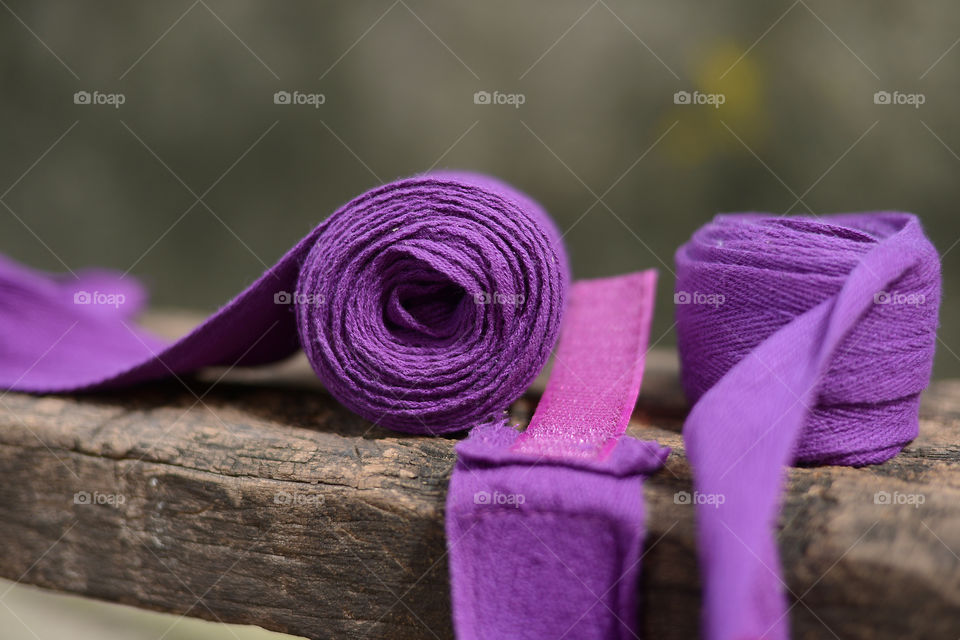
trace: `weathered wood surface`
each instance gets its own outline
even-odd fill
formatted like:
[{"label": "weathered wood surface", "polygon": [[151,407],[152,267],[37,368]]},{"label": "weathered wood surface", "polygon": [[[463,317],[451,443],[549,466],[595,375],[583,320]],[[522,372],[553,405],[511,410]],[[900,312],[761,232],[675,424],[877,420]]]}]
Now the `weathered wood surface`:
[{"label": "weathered wood surface", "polygon": [[[345,410],[325,395],[304,360],[297,360],[257,371],[211,372],[198,379],[150,384],[128,392],[70,397],[34,397],[8,392],[0,401],[0,575],[26,583],[132,605],[227,622],[248,623],[313,638],[451,638],[442,508],[456,439],[405,436],[373,426]],[[960,381],[939,381],[924,396],[920,437],[893,461],[872,468],[791,469],[779,538],[792,605],[790,615],[795,638],[957,638],[960,634],[960,452]],[[693,507],[675,502],[676,491],[690,491],[690,473],[679,432],[686,408],[677,384],[675,359],[670,352],[654,350],[630,431],[674,447],[665,469],[646,483],[649,528],[640,586],[644,638],[696,638],[700,597],[694,541]],[[536,388],[512,407],[514,418],[527,420],[536,401]],[[875,504],[880,490],[897,500],[923,504]],[[178,326],[173,318],[163,318],[161,327]]]}]

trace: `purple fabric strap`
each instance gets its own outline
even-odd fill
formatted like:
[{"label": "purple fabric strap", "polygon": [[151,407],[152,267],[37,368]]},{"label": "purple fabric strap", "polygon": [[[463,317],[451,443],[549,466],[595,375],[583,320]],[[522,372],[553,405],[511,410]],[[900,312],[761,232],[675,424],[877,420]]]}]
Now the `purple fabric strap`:
[{"label": "purple fabric strap", "polygon": [[460,640],[518,638],[529,640],[635,638],[637,578],[644,532],[642,478],[660,468],[669,449],[624,435],[640,387],[653,303],[655,272],[649,271],[613,278],[574,283],[550,380],[528,428],[521,434],[503,422],[480,425],[457,447],[458,459],[451,479],[446,516],[455,628]]},{"label": "purple fabric strap", "polygon": [[324,386],[343,404],[376,424],[402,431],[431,434],[463,430],[499,414],[524,391],[545,364],[558,335],[569,278],[567,259],[558,230],[543,209],[527,196],[490,177],[467,173],[435,173],[401,180],[375,188],[338,209],[247,288],[182,339],[168,344],[133,324],[145,296],[135,279],[100,270],[77,271],[75,275],[52,275],[35,271],[0,256],[0,388],[32,392],[68,392],[126,386],[143,381],[185,374],[207,366],[257,365],[287,357],[302,347]]},{"label": "purple fabric strap", "polygon": [[724,500],[699,500],[697,507],[699,552],[705,587],[704,635],[711,640],[788,637],[787,612],[774,535],[785,465],[793,463],[861,465],[883,462],[917,435],[919,397],[931,375],[940,292],[939,258],[914,215],[889,212],[786,219],[749,214],[720,216],[697,232],[677,253],[677,323],[685,389],[695,404],[684,426],[684,439],[700,496],[723,496]]}]

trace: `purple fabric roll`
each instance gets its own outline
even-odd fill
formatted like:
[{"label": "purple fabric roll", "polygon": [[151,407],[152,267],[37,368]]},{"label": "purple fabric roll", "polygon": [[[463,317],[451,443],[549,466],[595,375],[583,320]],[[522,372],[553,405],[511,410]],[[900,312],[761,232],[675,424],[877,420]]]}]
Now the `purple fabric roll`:
[{"label": "purple fabric roll", "polygon": [[787,638],[788,620],[773,529],[776,524],[784,464],[876,464],[892,457],[917,434],[919,397],[931,378],[940,294],[940,258],[913,214],[883,212],[808,218],[781,218],[756,214],[722,215],[699,230],[677,253],[676,315],[684,386],[694,405],[683,429],[697,493],[699,551],[705,590],[704,631],[708,639]]},{"label": "purple fabric roll", "polygon": [[[471,174],[440,173],[403,180],[371,190],[335,212],[256,281],[187,336],[170,345],[132,325],[145,296],[135,281],[102,271],[81,272],[77,278],[42,274],[0,258],[0,387],[31,392],[63,392],[118,387],[216,365],[254,365],[277,360],[302,347],[321,381],[341,403],[378,424],[408,432],[439,433],[480,425],[460,446],[447,509],[456,625],[460,638],[553,638],[562,635],[593,640],[634,637],[636,584],[644,532],[642,479],[660,467],[668,451],[656,444],[623,437],[640,387],[653,307],[656,274],[650,271],[576,284],[552,378],[528,430],[521,435],[503,423],[503,410],[524,391],[543,366],[555,343],[567,299],[569,270],[560,235],[543,210],[526,196],[491,178]],[[496,497],[508,491],[530,498],[520,509],[502,505]]]},{"label": "purple fabric roll", "polygon": [[134,326],[132,318],[141,306],[145,295],[133,279],[102,271],[79,271],[77,277],[43,274],[0,257],[0,388],[32,392],[65,392],[117,387],[193,371],[209,365],[256,365],[287,357],[302,346],[323,384],[342,404],[375,423],[406,432],[439,433],[463,429],[499,414],[522,393],[544,365],[558,334],[570,272],[560,236],[547,214],[528,197],[492,178],[468,173],[437,173],[405,179],[373,189],[340,208],[234,299],[182,339],[170,344]]}]

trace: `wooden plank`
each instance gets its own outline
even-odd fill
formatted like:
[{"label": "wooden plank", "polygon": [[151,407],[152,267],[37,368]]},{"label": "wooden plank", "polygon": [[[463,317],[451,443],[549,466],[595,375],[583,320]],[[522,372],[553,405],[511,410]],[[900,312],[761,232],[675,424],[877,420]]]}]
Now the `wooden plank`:
[{"label": "wooden plank", "polygon": [[[0,403],[0,575],[21,582],[121,603],[226,622],[247,623],[312,638],[451,638],[442,509],[456,438],[404,436],[372,425],[343,409],[325,394],[302,357],[277,366],[250,371],[208,372],[202,378],[145,385],[133,391],[64,397],[5,394]],[[955,637],[960,626],[960,450],[955,433],[960,414],[960,381],[940,381],[925,396],[920,437],[899,457],[878,467],[791,469],[779,535],[787,584],[797,598],[790,613],[795,638],[848,638]],[[679,433],[686,407],[677,384],[674,354],[655,350],[630,430],[636,437],[656,439],[674,448],[665,469],[647,482],[648,532],[641,584],[641,626],[647,638],[696,638],[700,597],[695,553],[693,507],[675,502],[677,491],[690,491],[690,474]],[[510,410],[519,422],[530,418],[542,380]],[[923,504],[875,504],[878,490],[897,500]],[[160,319],[162,329],[178,324],[168,316]]]}]

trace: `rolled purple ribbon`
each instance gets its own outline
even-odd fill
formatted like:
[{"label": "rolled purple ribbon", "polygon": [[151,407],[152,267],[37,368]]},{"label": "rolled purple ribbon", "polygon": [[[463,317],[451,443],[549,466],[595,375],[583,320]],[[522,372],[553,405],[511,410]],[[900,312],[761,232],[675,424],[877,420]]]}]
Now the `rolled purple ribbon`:
[{"label": "rolled purple ribbon", "polygon": [[787,611],[774,535],[785,464],[875,464],[890,458],[917,435],[919,398],[931,376],[940,296],[940,258],[913,214],[882,212],[806,218],[783,218],[757,214],[721,215],[699,230],[677,253],[676,315],[684,387],[694,406],[683,429],[696,492],[724,500],[699,500],[697,505],[699,552],[704,582],[704,635],[711,640],[788,637]]},{"label": "rolled purple ribbon", "polygon": [[[447,508],[455,623],[462,638],[634,638],[636,585],[644,530],[642,479],[660,467],[668,450],[624,435],[640,386],[652,312],[656,277],[651,271],[575,284],[557,364],[531,425],[522,435],[504,423],[502,411],[526,389],[553,350],[568,295],[569,271],[561,237],[543,210],[526,196],[493,179],[477,175],[444,173],[411,178],[376,188],[340,208],[238,296],[185,337],[169,344],[143,332],[131,320],[145,298],[135,281],[104,271],[80,272],[74,277],[45,275],[0,258],[0,387],[25,391],[60,392],[118,387],[216,365],[253,365],[283,358],[301,347],[329,393],[355,412],[386,427],[417,433],[441,433],[480,425],[460,447]],[[523,508],[503,508],[497,495],[523,495]]]},{"label": "rolled purple ribbon", "polygon": [[76,277],[44,274],[0,257],[0,388],[32,392],[64,392],[118,387],[191,372],[203,367],[260,364],[282,359],[302,347],[319,378],[337,400],[360,415],[383,426],[413,433],[441,433],[463,429],[498,415],[525,390],[543,366],[557,338],[570,272],[560,235],[546,213],[527,196],[492,178],[468,173],[437,173],[400,180],[371,190],[341,207],[247,288],[185,337],[170,344],[134,326],[132,319],[145,297],[134,279],[103,271],[78,271]]}]

